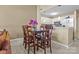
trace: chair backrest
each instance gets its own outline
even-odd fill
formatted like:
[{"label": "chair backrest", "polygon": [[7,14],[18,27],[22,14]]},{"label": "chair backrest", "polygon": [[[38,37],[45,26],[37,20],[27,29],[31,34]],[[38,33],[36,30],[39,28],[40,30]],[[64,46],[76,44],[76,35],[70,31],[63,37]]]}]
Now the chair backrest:
[{"label": "chair backrest", "polygon": [[23,25],[22,28],[23,26],[23,32],[25,38],[27,35],[27,25]]},{"label": "chair backrest", "polygon": [[34,32],[32,30],[32,26],[24,25],[23,26],[23,32],[25,37],[28,37],[33,36]]},{"label": "chair backrest", "polygon": [[47,25],[49,24],[45,25],[44,27],[46,31],[45,33],[46,37],[51,38],[53,26],[51,25]]},{"label": "chair backrest", "polygon": [[33,36],[32,26],[27,26],[27,35],[29,36]]}]

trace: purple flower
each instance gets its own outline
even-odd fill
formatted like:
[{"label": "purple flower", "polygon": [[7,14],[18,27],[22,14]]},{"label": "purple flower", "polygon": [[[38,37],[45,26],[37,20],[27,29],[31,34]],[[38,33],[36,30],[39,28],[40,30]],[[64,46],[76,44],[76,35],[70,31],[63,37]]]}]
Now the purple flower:
[{"label": "purple flower", "polygon": [[37,20],[35,19],[31,19],[29,24],[32,24],[34,26],[38,24]]}]

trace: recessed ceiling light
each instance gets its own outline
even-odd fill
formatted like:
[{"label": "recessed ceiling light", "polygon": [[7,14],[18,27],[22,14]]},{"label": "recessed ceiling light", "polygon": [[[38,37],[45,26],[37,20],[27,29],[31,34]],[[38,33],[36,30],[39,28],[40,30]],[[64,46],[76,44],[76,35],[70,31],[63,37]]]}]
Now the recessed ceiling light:
[{"label": "recessed ceiling light", "polygon": [[54,13],[50,13],[50,15],[57,15],[59,13],[56,12],[52,12]]},{"label": "recessed ceiling light", "polygon": [[59,21],[61,17],[59,15],[58,19]]}]

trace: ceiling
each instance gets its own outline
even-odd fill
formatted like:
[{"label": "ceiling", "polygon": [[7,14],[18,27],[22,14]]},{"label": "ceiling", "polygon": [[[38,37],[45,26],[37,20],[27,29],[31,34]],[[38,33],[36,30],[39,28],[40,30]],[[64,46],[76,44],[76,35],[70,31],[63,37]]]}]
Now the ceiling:
[{"label": "ceiling", "polygon": [[[60,15],[71,13],[76,10],[79,10],[79,5],[54,5],[53,7],[53,4],[50,8],[46,9],[41,12],[41,15],[47,17],[51,17],[62,16]],[[59,14],[55,15],[51,15],[49,14],[54,12],[57,12]],[[44,7],[43,6],[43,8],[44,8]],[[41,10],[42,10],[42,9],[41,8]]]},{"label": "ceiling", "polygon": [[43,12],[47,10],[56,6],[57,5],[40,5],[40,12]]}]

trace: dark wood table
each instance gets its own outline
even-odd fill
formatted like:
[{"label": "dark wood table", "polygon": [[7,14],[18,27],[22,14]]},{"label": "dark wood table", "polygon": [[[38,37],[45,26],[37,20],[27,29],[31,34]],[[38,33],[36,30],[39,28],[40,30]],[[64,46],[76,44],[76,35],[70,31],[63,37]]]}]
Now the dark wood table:
[{"label": "dark wood table", "polygon": [[35,38],[39,40],[44,38],[44,33],[47,31],[43,30],[36,30],[32,32],[36,33],[35,34]]}]

